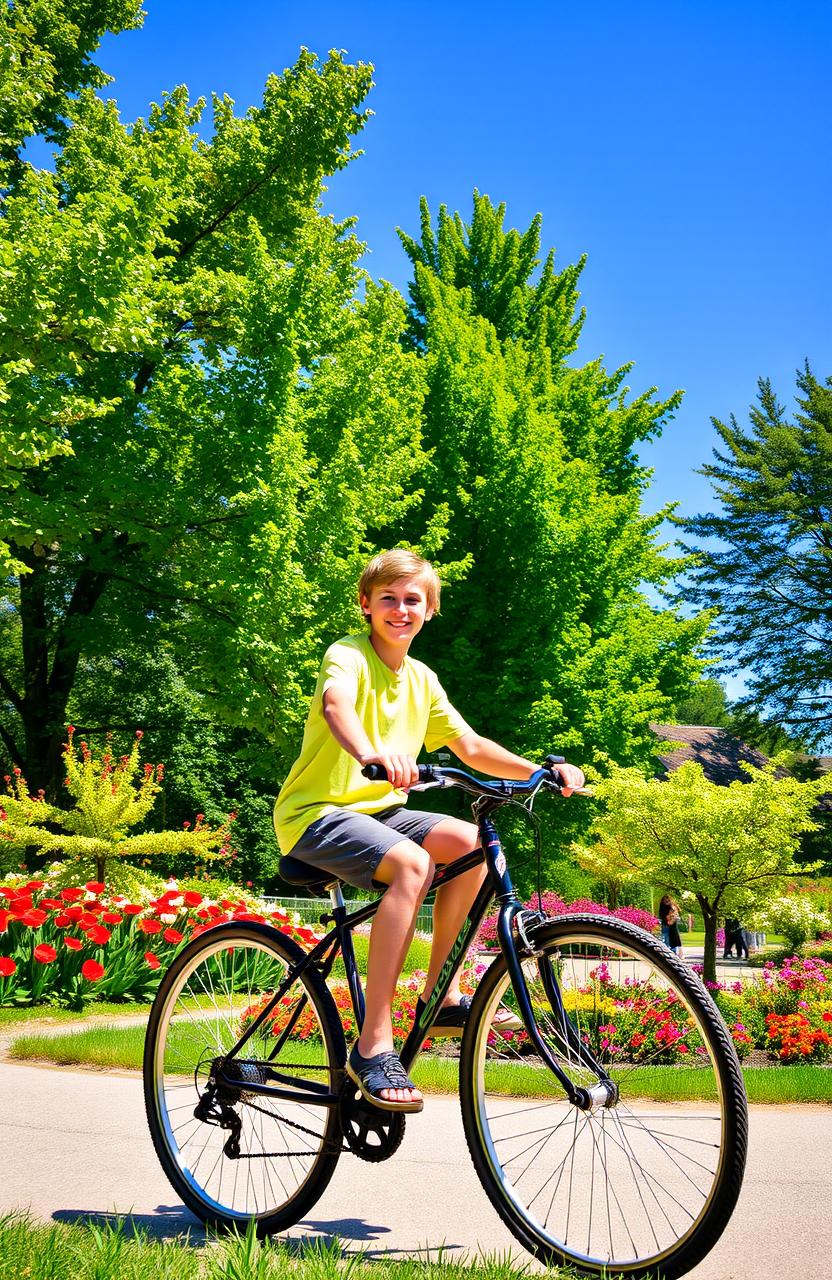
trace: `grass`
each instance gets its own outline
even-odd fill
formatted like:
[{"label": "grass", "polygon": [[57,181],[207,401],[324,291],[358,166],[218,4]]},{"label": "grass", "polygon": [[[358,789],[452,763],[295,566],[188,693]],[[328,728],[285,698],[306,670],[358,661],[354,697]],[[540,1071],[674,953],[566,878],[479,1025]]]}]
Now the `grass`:
[{"label": "grass", "polygon": [[[0,1277],[47,1277],[51,1280],[94,1280],[118,1276],[119,1280],[285,1280],[376,1280],[518,1280],[529,1275],[531,1268],[500,1254],[450,1260],[439,1250],[424,1260],[409,1258],[366,1261],[361,1254],[345,1255],[338,1240],[296,1243],[272,1239],[259,1242],[251,1229],[244,1235],[231,1235],[211,1240],[202,1248],[184,1238],[159,1241],[120,1218],[71,1225],[38,1223],[28,1215],[20,1213],[0,1217]],[[563,1271],[556,1273],[563,1278],[573,1273]]]},{"label": "grass", "polygon": [[[103,1024],[77,1032],[61,1035],[30,1033],[15,1038],[8,1053],[15,1060],[44,1060],[62,1065],[80,1065],[114,1069],[141,1070],[145,1027],[114,1027]],[[749,1067],[743,1071],[750,1103],[832,1103],[832,1069],[809,1065],[774,1065],[770,1067]],[[653,1067],[648,1070],[635,1068],[630,1074],[628,1087],[632,1096],[648,1097],[657,1101],[688,1100],[709,1100],[714,1096],[709,1074],[696,1068],[674,1067]],[[541,1072],[532,1065],[494,1063],[487,1068],[486,1084],[489,1091],[529,1097],[541,1096]],[[425,1093],[455,1093],[458,1088],[457,1059],[426,1053],[417,1061],[413,1074],[414,1081]],[[320,1050],[314,1045],[292,1045],[292,1059],[294,1063],[320,1062]],[[182,1043],[172,1039],[171,1050],[182,1070],[192,1070],[192,1057]],[[190,1035],[189,1025],[183,1032]]]},{"label": "grass", "polygon": [[147,1017],[150,1005],[133,1002],[108,1002],[102,1001],[89,1004],[81,1011],[50,1005],[23,1006],[25,1005],[0,1007],[0,1031],[5,1027],[36,1021],[41,1022],[59,1022],[74,1021],[92,1016],[102,1016],[119,1017],[126,1016]]}]

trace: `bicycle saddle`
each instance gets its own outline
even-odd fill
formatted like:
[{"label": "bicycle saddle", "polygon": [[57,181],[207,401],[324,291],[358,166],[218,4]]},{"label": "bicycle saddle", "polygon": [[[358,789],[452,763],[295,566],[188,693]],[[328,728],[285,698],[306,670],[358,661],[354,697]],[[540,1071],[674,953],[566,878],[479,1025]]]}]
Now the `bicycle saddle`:
[{"label": "bicycle saddle", "polygon": [[313,892],[313,896],[326,896],[328,886],[335,881],[336,877],[289,855],[284,855],[280,858],[278,870],[280,877],[290,885],[303,888]]}]

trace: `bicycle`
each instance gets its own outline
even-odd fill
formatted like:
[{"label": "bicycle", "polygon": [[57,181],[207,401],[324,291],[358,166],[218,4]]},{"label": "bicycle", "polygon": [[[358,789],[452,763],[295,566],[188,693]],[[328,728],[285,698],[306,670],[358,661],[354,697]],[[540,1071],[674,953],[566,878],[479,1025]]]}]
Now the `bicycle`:
[{"label": "bicycle", "polygon": [[[420,787],[457,786],[471,795],[482,847],[435,873],[436,887],[485,860],[489,873],[443,968],[438,983],[400,1052],[408,1073],[418,1057],[434,1014],[496,896],[498,949],[477,988],[458,1053],[459,1087],[465,1136],[480,1182],[500,1217],[521,1244],[546,1264],[568,1264],[584,1275],[679,1277],[705,1257],[729,1220],[741,1188],[747,1144],[746,1102],[738,1058],[716,1006],[697,977],[651,934],[609,917],[577,914],[547,919],[518,902],[493,816],[506,803],[530,809],[539,791],[559,792],[556,756],[527,781],[481,780],[459,769],[420,765]],[[160,986],[149,1017],[144,1060],[145,1098],[151,1136],[165,1172],[181,1199],[204,1221],[222,1228],[255,1221],[259,1235],[282,1231],[302,1218],[323,1193],[343,1152],[374,1162],[392,1157],[404,1136],[405,1116],[369,1106],[344,1072],[347,1051],[342,1024],[327,981],[340,954],[358,1027],[365,1009],[351,933],[377,910],[377,901],[348,912],[338,882],[290,857],[282,858],[281,876],[317,895],[325,886],[332,901],[328,934],[308,951],[269,925],[241,922],[219,925],[196,938],[175,958]]]}]

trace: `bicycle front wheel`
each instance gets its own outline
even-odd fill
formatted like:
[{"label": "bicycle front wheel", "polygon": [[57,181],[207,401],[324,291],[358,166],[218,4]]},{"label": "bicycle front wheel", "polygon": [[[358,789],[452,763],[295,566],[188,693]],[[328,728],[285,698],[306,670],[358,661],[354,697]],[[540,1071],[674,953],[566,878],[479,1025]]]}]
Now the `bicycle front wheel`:
[{"label": "bicycle front wheel", "polygon": [[[603,917],[574,915],[544,922],[532,935],[535,954],[521,961],[537,1025],[552,1055],[576,1086],[590,1089],[608,1078],[616,1087],[609,1104],[583,1110],[569,1102],[560,1083],[533,1048],[525,1031],[506,1030],[504,1008],[517,1009],[504,958],[500,955],[488,969],[477,992],[462,1045],[460,1071],[462,1114],[469,1148],[484,1189],[515,1237],[543,1262],[570,1265],[582,1275],[617,1274],[673,1280],[701,1261],[722,1233],[739,1195],[746,1155],[747,1113],[741,1070],[727,1029],[701,981],[675,956],[643,930]],[[586,1046],[600,1069],[591,1070],[579,1047]]]},{"label": "bicycle front wheel", "polygon": [[[294,941],[273,928],[256,923],[227,924],[207,931],[179,954],[164,977],[151,1010],[145,1042],[144,1077],[146,1112],[153,1142],[168,1179],[181,1198],[203,1221],[218,1227],[236,1226],[255,1218],[258,1234],[280,1231],[298,1221],[319,1198],[331,1178],[342,1146],[337,1108],[309,1104],[302,1091],[305,1079],[337,1091],[345,1059],[344,1037],[335,1005],[318,971],[309,968],[295,981],[270,1016],[246,1043],[240,1055],[229,1059],[232,1084],[218,1087],[214,1076],[245,1030],[305,953]],[[298,1099],[277,1099],[246,1088],[247,1083],[269,1084],[268,1068],[279,1070],[284,1084],[297,1082]]]}]

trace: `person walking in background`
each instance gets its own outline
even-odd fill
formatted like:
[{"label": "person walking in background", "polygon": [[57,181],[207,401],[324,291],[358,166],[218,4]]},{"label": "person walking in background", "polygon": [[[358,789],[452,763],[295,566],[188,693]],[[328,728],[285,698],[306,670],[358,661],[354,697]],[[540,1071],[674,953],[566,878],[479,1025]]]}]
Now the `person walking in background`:
[{"label": "person walking in background", "polygon": [[683,958],[683,952],[681,936],[679,928],[679,921],[681,918],[680,910],[676,902],[671,897],[669,909],[666,916],[668,935],[668,940],[667,944],[675,953],[679,958]]},{"label": "person walking in background", "polygon": [[666,946],[670,946],[669,935],[668,915],[673,908],[673,900],[669,894],[665,894],[661,899],[658,910],[658,914],[661,928],[661,940]]},{"label": "person walking in background", "polygon": [[746,932],[738,918],[726,918],[725,925],[725,938],[723,959],[732,958],[732,952],[735,946],[738,959],[747,958],[749,953],[748,949]]}]

